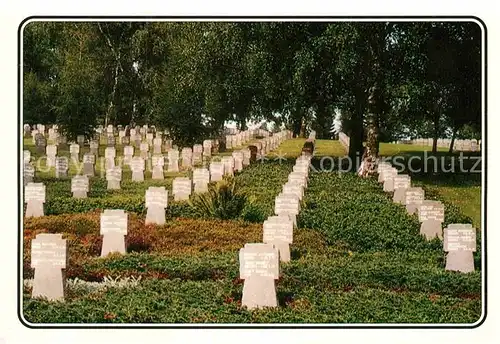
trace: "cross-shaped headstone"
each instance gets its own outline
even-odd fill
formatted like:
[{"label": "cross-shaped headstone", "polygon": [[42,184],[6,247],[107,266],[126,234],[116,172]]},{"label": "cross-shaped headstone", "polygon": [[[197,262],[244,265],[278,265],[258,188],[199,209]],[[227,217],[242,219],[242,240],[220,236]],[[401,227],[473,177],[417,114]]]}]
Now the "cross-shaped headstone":
[{"label": "cross-shaped headstone", "polygon": [[404,204],[405,200],[405,195],[406,189],[410,188],[411,186],[411,179],[409,175],[405,174],[395,175],[393,182],[394,184],[394,189],[393,202],[398,203]]},{"label": "cross-shaped headstone", "polygon": [[128,217],[124,210],[118,209],[107,209],[101,214],[100,223],[100,234],[103,235],[103,240],[102,244],[101,257],[105,257],[112,252],[116,252],[124,254],[126,253],[125,242],[124,236],[127,235],[127,225]]},{"label": "cross-shaped headstone", "polygon": [[293,242],[293,223],[291,219],[287,216],[271,216],[264,222],[263,227],[263,242],[266,243],[272,244],[278,249],[279,253],[280,261],[285,262],[290,262],[290,249],[289,245]]},{"label": "cross-shaped headstone", "polygon": [[83,157],[83,174],[87,176],[94,176],[95,172],[95,155],[90,153],[86,153]]},{"label": "cross-shaped headstone", "polygon": [[68,252],[66,240],[62,238],[62,234],[57,234],[39,233],[31,243],[31,266],[34,270],[34,278],[32,290],[32,298],[40,297],[45,298],[50,301],[63,301],[65,296],[65,278],[61,269],[66,269]]},{"label": "cross-shaped headstone", "polygon": [[130,165],[132,172],[132,181],[144,181],[144,162],[143,158],[139,157],[133,157]]},{"label": "cross-shaped headstone", "polygon": [[442,202],[429,200],[424,200],[418,208],[418,213],[419,221],[421,222],[420,233],[426,237],[429,241],[437,236],[440,239],[442,239],[442,222],[444,222],[444,206]]},{"label": "cross-shaped headstone", "polygon": [[165,209],[168,204],[168,190],[165,189],[165,187],[149,187],[146,191],[145,200],[147,211],[145,223],[147,224],[151,223],[160,225],[164,225],[166,221],[165,213]]},{"label": "cross-shaped headstone", "polygon": [[46,191],[46,186],[42,183],[35,183],[29,182],[31,183],[27,183],[25,187],[24,198],[25,203],[27,204],[26,209],[25,217],[39,217],[44,216],[44,212],[43,205],[45,203]]},{"label": "cross-shaped headstone", "polygon": [[151,160],[152,164],[152,179],[155,180],[163,180],[164,178],[164,172],[163,168],[165,163],[164,158],[162,155],[154,155]]},{"label": "cross-shaped headstone", "polygon": [[458,271],[465,273],[474,271],[474,263],[473,254],[476,250],[476,229],[470,224],[449,224],[447,228],[444,229],[444,235],[443,248],[446,253],[447,251],[445,270]]},{"label": "cross-shaped headstone", "polygon": [[178,177],[173,180],[172,188],[172,192],[174,196],[174,200],[177,201],[184,200],[188,200],[192,190],[192,183],[190,179],[186,177]]},{"label": "cross-shaped headstone", "polygon": [[240,278],[244,280],[242,300],[242,306],[246,306],[249,309],[268,307],[277,307],[277,301],[275,284],[275,280],[279,278],[279,255],[278,251],[272,244],[260,243],[254,243],[250,244],[245,244],[244,248],[240,249],[239,255],[240,269]]},{"label": "cross-shaped headstone", "polygon": [[87,198],[87,194],[89,190],[89,181],[88,177],[84,175],[80,176],[76,176],[72,178],[71,186],[71,190],[74,198]]},{"label": "cross-shaped headstone", "polygon": [[107,189],[109,190],[120,189],[120,184],[122,176],[122,171],[121,167],[114,167],[106,170]]},{"label": "cross-shaped headstone", "polygon": [[56,157],[55,168],[55,174],[56,178],[58,178],[67,177],[68,173],[69,165],[68,158],[63,156],[64,157]]},{"label": "cross-shaped headstone", "polygon": [[424,198],[425,194],[423,189],[419,187],[413,187],[411,188],[407,188],[405,192],[405,199],[406,209],[407,211],[410,215],[415,213],[420,205],[424,200]]}]

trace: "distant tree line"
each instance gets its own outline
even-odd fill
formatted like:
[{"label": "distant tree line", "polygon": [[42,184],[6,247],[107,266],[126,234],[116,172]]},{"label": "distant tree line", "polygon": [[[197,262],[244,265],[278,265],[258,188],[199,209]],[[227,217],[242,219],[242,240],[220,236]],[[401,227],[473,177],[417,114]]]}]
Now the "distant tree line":
[{"label": "distant tree line", "polygon": [[265,120],[291,129],[296,135],[305,136],[307,130],[314,130],[318,139],[329,138],[336,113],[340,113],[341,129],[350,136],[350,156],[364,150],[367,157],[377,157],[379,142],[406,137],[433,137],[435,150],[438,137],[477,138],[481,132],[481,28],[475,23],[467,22],[196,22],[32,22],[27,25],[23,34],[23,110],[25,123],[56,123],[70,139],[79,134],[89,135],[98,124],[152,124],[169,130],[173,139],[181,144],[190,144],[202,137],[214,137],[221,134],[226,121],[235,121],[240,129],[245,129],[247,121]]}]

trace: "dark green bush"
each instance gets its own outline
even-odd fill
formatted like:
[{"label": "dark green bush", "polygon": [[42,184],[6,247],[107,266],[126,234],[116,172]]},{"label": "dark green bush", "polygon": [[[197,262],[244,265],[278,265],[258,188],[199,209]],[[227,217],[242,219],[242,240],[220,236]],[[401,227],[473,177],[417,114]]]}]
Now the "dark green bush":
[{"label": "dark green bush", "polygon": [[234,178],[224,178],[224,179],[216,183],[209,184],[207,193],[199,193],[192,195],[189,203],[192,207],[195,214],[200,217],[208,217],[221,219],[225,220],[239,218],[247,202],[247,195],[238,190],[235,183]]}]

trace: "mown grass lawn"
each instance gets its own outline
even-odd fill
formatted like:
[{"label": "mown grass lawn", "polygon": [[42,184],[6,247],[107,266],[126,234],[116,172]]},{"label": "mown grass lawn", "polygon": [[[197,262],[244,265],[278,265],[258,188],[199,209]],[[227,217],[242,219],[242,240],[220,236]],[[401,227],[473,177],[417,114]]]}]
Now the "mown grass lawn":
[{"label": "mown grass lawn", "polygon": [[[397,155],[403,153],[421,152],[425,151],[430,152],[432,151],[432,146],[423,145],[409,144],[400,144],[384,143],[380,143],[379,147],[380,155],[385,156],[390,156]],[[437,147],[437,152],[448,152],[448,147]]]}]

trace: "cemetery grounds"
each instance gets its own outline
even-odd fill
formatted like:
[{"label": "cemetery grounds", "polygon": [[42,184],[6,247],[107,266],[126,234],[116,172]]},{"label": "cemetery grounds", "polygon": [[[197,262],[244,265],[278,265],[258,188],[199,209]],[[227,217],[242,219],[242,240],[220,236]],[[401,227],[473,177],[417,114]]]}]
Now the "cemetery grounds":
[{"label": "cemetery grounds", "polygon": [[[286,181],[305,139],[286,140],[266,161],[255,162],[234,176],[237,187],[249,197],[238,219],[225,220],[201,216],[186,202],[169,200],[166,226],[144,225],[145,210],[144,195],[149,186],[164,186],[171,191],[173,177],[187,176],[189,172],[165,173],[165,180],[151,180],[151,172],[145,172],[145,182],[132,182],[130,169],[124,168],[121,190],[108,190],[98,168],[90,183],[90,191],[87,199],[74,199],[71,195],[71,178],[76,170],[70,169],[68,179],[55,179],[53,169],[46,173],[37,172],[35,181],[46,184],[45,217],[23,219],[23,274],[24,282],[22,306],[23,317],[30,323],[373,323],[408,323],[473,324],[481,318],[482,310],[481,248],[479,231],[474,255],[475,271],[467,274],[444,270],[445,258],[442,241],[438,239],[427,241],[419,233],[418,217],[408,215],[404,206],[394,203],[375,178],[363,179],[353,173],[323,172],[311,172],[294,233],[290,262],[280,264],[280,275],[276,283],[278,307],[251,311],[241,307],[243,281],[239,277],[238,251],[247,243],[262,243],[262,222],[273,214],[274,200]],[[441,174],[411,174],[413,184],[424,188],[427,199],[437,199],[445,204],[445,226],[451,223],[471,223],[478,229],[481,225],[481,175]],[[31,298],[30,242],[38,233],[61,233],[67,241],[69,259],[65,273],[68,283],[65,302],[53,302]],[[102,239],[99,233],[100,215],[103,209],[124,209],[128,214],[127,254],[100,258]],[[313,165],[318,168],[321,156],[341,157],[345,152],[339,141],[317,140]],[[381,155],[421,155],[427,146],[381,144]],[[39,155],[28,137],[24,142],[24,149],[29,149],[35,159]],[[117,156],[123,153],[122,147],[117,144]],[[69,151],[60,151],[59,155],[69,155]]]}]

